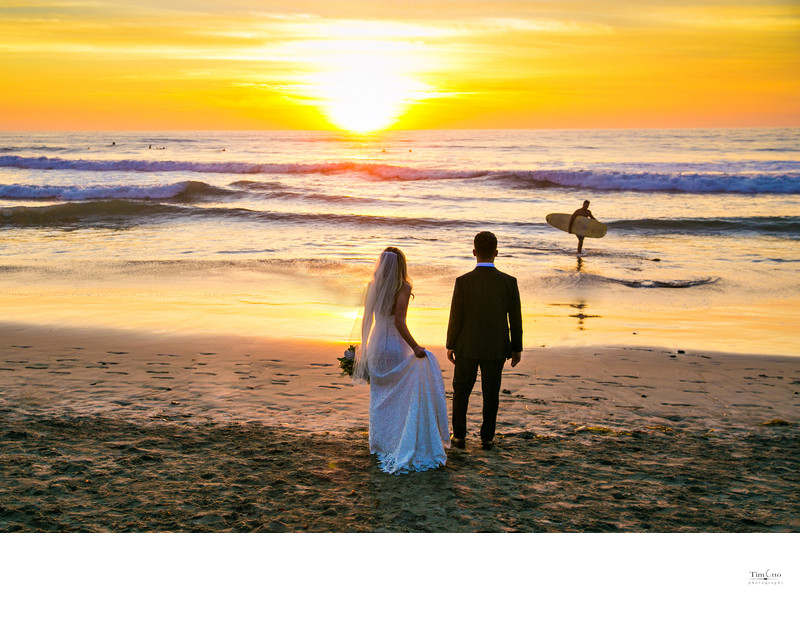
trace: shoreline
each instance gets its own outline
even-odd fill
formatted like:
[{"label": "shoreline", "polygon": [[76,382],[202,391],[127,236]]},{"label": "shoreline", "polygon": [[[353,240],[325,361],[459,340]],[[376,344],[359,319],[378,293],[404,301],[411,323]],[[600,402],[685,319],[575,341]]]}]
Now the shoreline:
[{"label": "shoreline", "polygon": [[[353,386],[337,367],[344,345],[218,336],[182,336],[0,325],[0,362],[4,383],[0,398],[0,532],[798,532],[800,511],[793,494],[800,475],[794,460],[800,434],[796,417],[800,401],[800,358],[711,353],[632,347],[536,348],[524,352],[521,366],[505,369],[496,449],[483,452],[477,442],[480,394],[472,394],[467,450],[450,450],[445,468],[397,477],[382,474],[368,451],[368,386]],[[441,357],[449,403],[452,367]]]}]

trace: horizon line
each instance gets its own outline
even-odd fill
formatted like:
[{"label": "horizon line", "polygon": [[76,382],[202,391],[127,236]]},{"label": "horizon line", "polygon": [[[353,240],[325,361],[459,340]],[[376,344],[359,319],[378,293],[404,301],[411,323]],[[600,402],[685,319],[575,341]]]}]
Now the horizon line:
[{"label": "horizon line", "polygon": [[494,127],[420,128],[397,128],[361,133],[337,129],[313,128],[207,128],[154,128],[132,129],[98,128],[52,129],[8,129],[0,128],[0,133],[6,134],[19,133],[65,133],[82,132],[127,133],[156,133],[160,132],[189,133],[239,132],[243,133],[262,132],[316,132],[365,137],[404,132],[449,132],[453,131],[490,132],[505,131],[509,132],[526,131],[600,131],[699,130],[745,130],[780,129],[800,129],[800,124],[796,125],[777,124],[775,125],[709,126],[705,125],[691,126],[649,126],[621,127],[605,126],[591,127],[587,126],[563,127]]}]

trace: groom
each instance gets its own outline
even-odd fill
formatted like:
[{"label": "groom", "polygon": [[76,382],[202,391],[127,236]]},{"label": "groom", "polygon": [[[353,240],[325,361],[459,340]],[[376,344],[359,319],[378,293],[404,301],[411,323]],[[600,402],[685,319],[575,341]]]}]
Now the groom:
[{"label": "groom", "polygon": [[497,239],[492,232],[480,232],[475,236],[473,253],[477,260],[476,269],[456,279],[451,306],[446,345],[448,359],[455,365],[453,383],[453,434],[451,440],[454,447],[465,448],[466,420],[469,399],[480,368],[483,399],[483,421],[480,433],[483,449],[492,449],[495,431],[503,366],[509,357],[513,368],[520,362],[522,347],[522,322],[520,297],[516,278],[496,270],[494,263],[497,252]]}]

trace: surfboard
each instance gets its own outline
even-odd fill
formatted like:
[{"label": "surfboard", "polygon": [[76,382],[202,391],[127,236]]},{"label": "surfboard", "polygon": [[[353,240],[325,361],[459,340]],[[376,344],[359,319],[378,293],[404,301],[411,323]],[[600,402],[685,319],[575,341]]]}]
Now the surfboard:
[{"label": "surfboard", "polygon": [[[598,221],[584,216],[578,216],[573,224],[572,234],[585,237],[594,238],[602,238],[607,232],[607,226]],[[546,216],[547,223],[563,231],[568,232],[568,230],[571,214],[565,213],[551,213]]]}]

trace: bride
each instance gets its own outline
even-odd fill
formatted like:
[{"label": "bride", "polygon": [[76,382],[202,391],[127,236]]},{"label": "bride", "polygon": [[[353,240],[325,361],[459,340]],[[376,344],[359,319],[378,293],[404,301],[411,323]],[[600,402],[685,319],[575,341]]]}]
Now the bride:
[{"label": "bride", "polygon": [[412,292],[405,256],[398,248],[388,247],[381,255],[366,294],[361,330],[362,343],[356,355],[353,379],[370,382],[370,420],[369,435],[370,453],[377,455],[381,469],[387,473],[398,474],[410,471],[422,471],[444,465],[446,461],[445,449],[450,447],[445,391],[439,364],[435,356],[415,341],[406,324],[406,316]]}]

